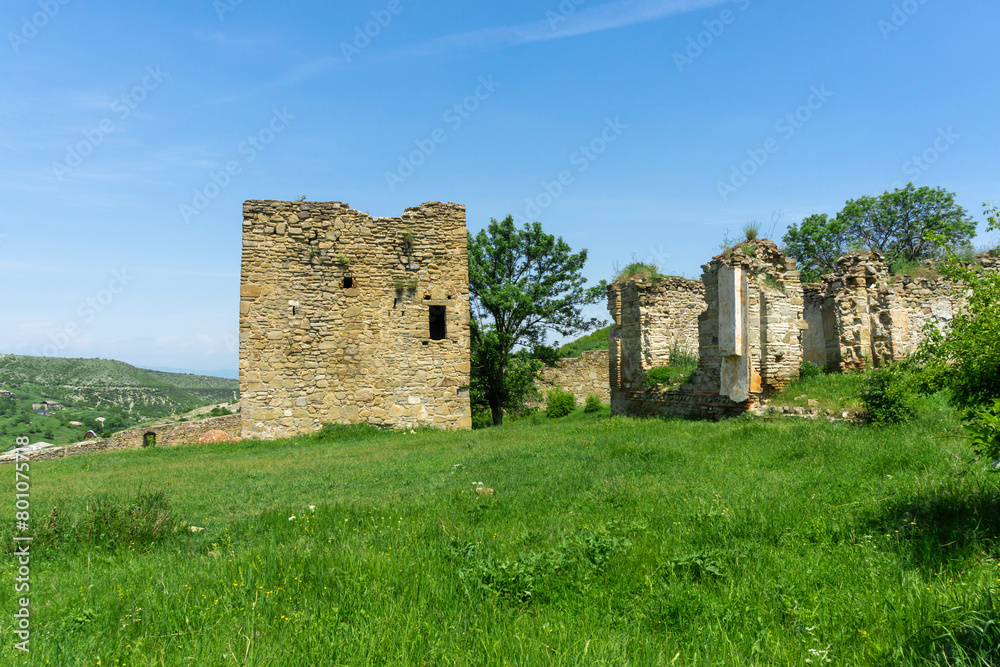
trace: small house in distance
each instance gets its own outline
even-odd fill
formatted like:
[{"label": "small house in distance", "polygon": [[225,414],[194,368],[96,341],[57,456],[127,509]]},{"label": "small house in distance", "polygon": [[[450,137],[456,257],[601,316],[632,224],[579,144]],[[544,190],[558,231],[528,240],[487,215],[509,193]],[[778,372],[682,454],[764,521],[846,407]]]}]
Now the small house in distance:
[{"label": "small house in distance", "polygon": [[7,398],[14,399],[15,397],[14,393],[6,390],[0,390],[0,398]]}]

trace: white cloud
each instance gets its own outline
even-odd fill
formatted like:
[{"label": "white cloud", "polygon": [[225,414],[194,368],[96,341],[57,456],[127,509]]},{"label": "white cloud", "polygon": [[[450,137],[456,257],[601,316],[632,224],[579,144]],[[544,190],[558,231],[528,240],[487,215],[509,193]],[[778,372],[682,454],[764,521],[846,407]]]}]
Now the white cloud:
[{"label": "white cloud", "polygon": [[400,55],[428,55],[456,48],[498,49],[535,42],[571,37],[614,29],[657,20],[673,15],[690,12],[724,3],[729,0],[617,0],[617,1],[578,11],[567,16],[556,14],[557,19],[551,18],[510,26],[501,26],[450,35],[400,49],[394,53]]}]

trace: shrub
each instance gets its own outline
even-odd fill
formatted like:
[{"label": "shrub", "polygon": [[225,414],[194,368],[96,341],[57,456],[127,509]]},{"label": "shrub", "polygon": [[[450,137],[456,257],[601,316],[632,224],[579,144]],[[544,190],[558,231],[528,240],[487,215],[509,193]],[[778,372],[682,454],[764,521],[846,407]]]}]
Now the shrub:
[{"label": "shrub", "polygon": [[994,462],[993,466],[994,470],[1000,469],[1000,420],[1000,399],[994,399],[992,405],[976,412],[972,415],[969,422],[965,424],[964,428],[970,439],[977,457],[990,459]]},{"label": "shrub", "polygon": [[574,394],[558,389],[554,389],[547,393],[546,415],[551,418],[556,418],[563,417],[570,414],[576,407],[576,400]]},{"label": "shrub", "polygon": [[800,378],[805,379],[810,379],[820,377],[825,374],[825,369],[821,365],[811,362],[805,361],[800,366]]},{"label": "shrub", "polygon": [[751,241],[756,239],[759,237],[760,229],[760,224],[755,220],[753,220],[744,225],[743,230],[746,240]]},{"label": "shrub", "polygon": [[897,424],[909,421],[915,416],[915,408],[916,392],[913,378],[904,365],[896,363],[886,365],[868,372],[862,382],[860,400],[867,413],[866,418],[869,423],[875,425]]},{"label": "shrub", "polygon": [[481,410],[473,410],[472,419],[472,426],[474,430],[476,430],[490,427],[494,425],[492,416],[489,411]]},{"label": "shrub", "polygon": [[592,413],[600,411],[602,405],[600,397],[592,394],[587,397],[585,404],[584,411],[587,413]]}]

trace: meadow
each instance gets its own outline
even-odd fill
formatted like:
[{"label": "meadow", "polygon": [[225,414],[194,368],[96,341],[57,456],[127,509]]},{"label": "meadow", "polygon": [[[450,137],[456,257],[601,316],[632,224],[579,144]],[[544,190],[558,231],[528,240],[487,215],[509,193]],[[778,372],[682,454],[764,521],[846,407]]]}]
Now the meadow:
[{"label": "meadow", "polygon": [[[1000,479],[971,458],[955,417],[939,398],[925,401],[917,424],[875,430],[850,423],[747,417],[722,423],[632,419],[579,411],[557,421],[538,415],[500,427],[471,432],[380,432],[360,427],[328,428],[320,435],[282,441],[216,444],[93,455],[32,464],[31,640],[28,655],[15,650],[10,626],[16,602],[13,564],[0,577],[1,664],[35,665],[735,665],[1000,665],[1000,613],[994,603],[1000,583]],[[4,509],[14,517],[14,470],[8,466],[0,492]],[[479,484],[496,490],[492,497],[475,494]]]}]

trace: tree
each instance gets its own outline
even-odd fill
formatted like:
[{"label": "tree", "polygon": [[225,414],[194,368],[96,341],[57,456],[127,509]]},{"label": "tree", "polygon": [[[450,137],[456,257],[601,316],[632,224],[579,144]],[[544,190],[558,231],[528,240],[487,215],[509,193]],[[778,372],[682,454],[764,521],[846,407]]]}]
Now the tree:
[{"label": "tree", "polygon": [[782,240],[784,245],[783,252],[788,256],[796,258],[803,282],[814,282],[820,280],[822,275],[833,271],[837,261],[848,249],[848,224],[838,218],[831,219],[827,214],[815,214],[804,219],[799,226],[792,224],[787,230]]},{"label": "tree", "polygon": [[[947,387],[951,392],[952,400],[958,407],[971,411],[991,405],[993,400],[1000,397],[1000,272],[962,262],[951,252],[941,268],[942,273],[956,281],[961,281],[968,292],[967,306],[952,318],[946,331],[928,329],[928,337],[910,360],[918,367],[925,389],[934,390]],[[988,231],[1000,230],[1000,215],[996,206],[986,205]],[[939,243],[945,243],[943,237],[938,238]]]},{"label": "tree", "polygon": [[473,385],[470,389],[488,406],[495,426],[502,424],[504,412],[523,400],[530,379],[531,393],[540,363],[536,365],[527,351],[544,349],[545,334],[552,330],[566,337],[603,325],[597,318],[584,319],[580,309],[605,297],[606,287],[604,280],[589,289],[581,272],[588,258],[586,249],[574,254],[565,240],[544,233],[539,222],[527,223],[520,229],[516,227],[512,215],[499,222],[492,218],[487,228],[468,240],[470,292],[473,315],[472,337]]},{"label": "tree", "polygon": [[883,253],[889,262],[916,262],[939,255],[942,243],[946,248],[957,248],[968,244],[976,233],[976,224],[966,210],[955,203],[954,194],[940,188],[916,187],[910,182],[905,188],[887,191],[878,197],[865,196],[848,201],[836,219],[846,225],[848,238],[858,246]]}]

